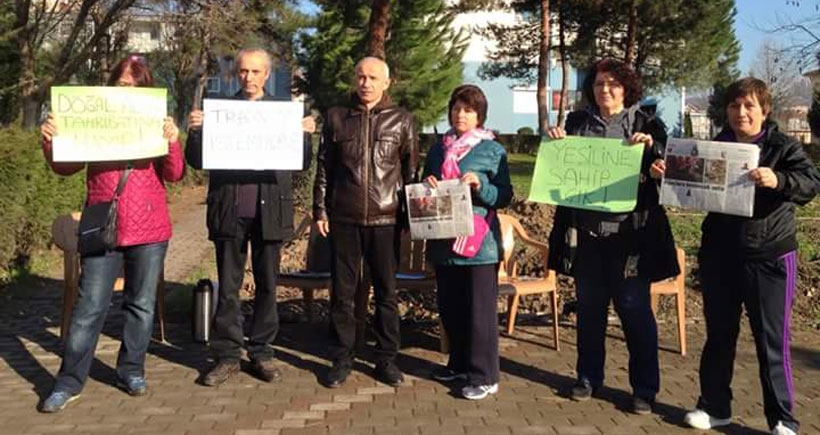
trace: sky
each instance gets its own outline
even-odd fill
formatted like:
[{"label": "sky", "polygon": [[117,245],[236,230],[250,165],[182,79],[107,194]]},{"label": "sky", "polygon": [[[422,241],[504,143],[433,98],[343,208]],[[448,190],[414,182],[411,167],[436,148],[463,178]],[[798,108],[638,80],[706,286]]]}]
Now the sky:
[{"label": "sky", "polygon": [[[763,42],[770,40],[781,44],[788,45],[792,43],[793,36],[788,34],[770,34],[763,30],[776,27],[780,24],[791,21],[798,22],[809,17],[820,15],[817,8],[820,4],[820,0],[736,0],[737,14],[735,18],[735,29],[736,35],[742,46],[739,68],[743,76],[747,74],[757,54],[758,49]],[[814,62],[813,67],[818,66]]]}]

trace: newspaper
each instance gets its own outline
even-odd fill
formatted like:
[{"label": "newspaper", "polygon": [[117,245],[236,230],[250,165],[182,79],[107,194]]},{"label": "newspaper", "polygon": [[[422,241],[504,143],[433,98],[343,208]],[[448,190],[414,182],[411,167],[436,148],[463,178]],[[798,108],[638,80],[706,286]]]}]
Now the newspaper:
[{"label": "newspaper", "polygon": [[748,177],[748,173],[757,166],[759,158],[759,148],[752,144],[717,142],[688,139],[670,139],[667,145],[665,158],[666,168],[661,187],[660,203],[665,205],[744,216],[753,216],[755,185]]},{"label": "newspaper", "polygon": [[473,215],[471,195],[468,185],[462,183],[456,179],[452,180],[439,180],[437,188],[433,188],[425,183],[411,184],[405,187],[409,214],[411,238],[415,240],[424,239],[444,239],[473,235]]}]

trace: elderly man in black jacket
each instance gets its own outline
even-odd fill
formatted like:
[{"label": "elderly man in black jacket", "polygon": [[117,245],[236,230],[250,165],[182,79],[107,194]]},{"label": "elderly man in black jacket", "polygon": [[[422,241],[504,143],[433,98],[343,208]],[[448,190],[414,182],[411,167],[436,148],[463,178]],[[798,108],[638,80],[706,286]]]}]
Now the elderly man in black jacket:
[{"label": "elderly man in black jacket", "polygon": [[[201,379],[204,385],[216,387],[240,371],[240,361],[244,338],[240,308],[239,289],[243,281],[248,242],[251,244],[253,276],[256,287],[253,309],[253,318],[248,338],[247,349],[255,374],[265,381],[272,382],[281,378],[281,372],[275,367],[272,343],[279,329],[279,322],[276,301],[276,283],[278,275],[282,242],[293,235],[293,200],[291,174],[287,171],[273,170],[210,170],[207,200],[207,225],[210,239],[215,243],[218,277],[220,284],[211,347],[218,363]],[[247,49],[239,52],[237,59],[237,74],[242,89],[234,99],[253,101],[270,101],[276,98],[266,93],[264,86],[270,74],[271,60],[267,52],[260,49]],[[186,149],[186,160],[196,169],[202,169],[202,133],[203,111],[195,110],[189,116],[189,133]],[[303,130],[308,133],[314,130],[313,118],[303,118]],[[306,137],[304,155],[307,161],[309,154],[309,137]]]},{"label": "elderly man in black jacket", "polygon": [[354,300],[362,258],[368,264],[373,283],[376,303],[375,330],[377,344],[376,355],[376,378],[390,385],[397,386],[403,383],[403,376],[395,364],[400,338],[395,282],[396,260],[396,236],[403,219],[402,207],[403,187],[414,178],[417,159],[417,138],[412,115],[392,102],[386,91],[390,83],[388,65],[378,58],[366,57],[356,64],[356,92],[348,106],[330,108],[325,116],[321,142],[317,158],[317,171],[314,189],[313,217],[321,234],[330,235],[332,254],[332,282],[329,356],[333,363],[325,381],[326,386],[334,388],[343,384],[350,372],[354,355],[355,334]]}]

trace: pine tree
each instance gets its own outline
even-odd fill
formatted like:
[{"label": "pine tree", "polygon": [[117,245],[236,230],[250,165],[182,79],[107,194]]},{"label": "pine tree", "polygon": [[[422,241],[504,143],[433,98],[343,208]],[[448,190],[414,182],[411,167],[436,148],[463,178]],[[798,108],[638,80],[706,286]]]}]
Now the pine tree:
[{"label": "pine tree", "polygon": [[813,102],[807,117],[808,122],[813,136],[820,137],[820,90],[816,90],[814,94]]},{"label": "pine tree", "polygon": [[[388,38],[385,44],[386,60],[390,67],[392,84],[388,92],[396,103],[413,112],[419,125],[432,125],[445,113],[449,94],[461,81],[462,75],[461,59],[465,46],[463,37],[450,28],[454,16],[442,0],[416,0],[411,2],[392,2],[390,9],[391,13]],[[319,15],[315,32],[302,36],[302,49],[296,57],[303,70],[303,76],[297,79],[297,89],[311,97],[315,107],[322,111],[333,106],[347,103],[355,89],[353,84],[355,63],[364,56],[371,1],[355,0],[346,2],[320,1],[322,11]]]},{"label": "pine tree", "polygon": [[[650,92],[659,90],[668,85],[693,87],[711,85],[720,74],[720,62],[727,60],[736,64],[739,46],[733,31],[734,14],[734,0],[671,0],[663,1],[637,0],[579,0],[561,2],[567,34],[573,36],[566,49],[573,66],[583,68],[594,60],[604,57],[612,57],[631,62],[642,77],[645,88]],[[533,13],[536,0],[516,0],[510,5],[524,20],[516,26],[490,26],[484,33],[498,43],[498,49],[488,56],[492,62],[483,67],[482,72],[488,77],[504,76],[531,83],[535,70],[533,60],[537,52],[533,45],[537,32],[532,30],[537,23],[537,14]],[[553,11],[553,20],[559,11]]]},{"label": "pine tree", "polygon": [[450,28],[455,15],[447,9],[444,0],[414,0],[412,1],[400,1],[394,7],[391,35],[386,44],[387,61],[391,68],[391,75],[393,82],[391,94],[398,103],[412,112],[420,125],[432,125],[446,113],[450,92],[461,83],[463,70],[462,57],[465,47],[465,38]]}]

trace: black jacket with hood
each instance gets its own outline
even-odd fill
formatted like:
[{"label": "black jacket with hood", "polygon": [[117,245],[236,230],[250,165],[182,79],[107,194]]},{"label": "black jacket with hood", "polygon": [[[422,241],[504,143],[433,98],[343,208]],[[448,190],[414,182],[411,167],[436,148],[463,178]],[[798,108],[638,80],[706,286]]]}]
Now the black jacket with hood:
[{"label": "black jacket with hood", "polygon": [[[764,125],[765,136],[759,144],[760,150],[759,167],[771,167],[777,178],[778,183],[775,189],[755,187],[753,217],[747,217],[730,215],[712,212],[708,214],[702,224],[701,254],[712,254],[738,256],[743,259],[773,259],[797,249],[795,206],[807,204],[820,192],[820,173],[798,141],[780,132],[776,123],[768,120]],[[715,139],[734,138],[732,133],[724,131]]]},{"label": "black jacket with hood", "polygon": [[[259,213],[263,240],[280,241],[289,240],[293,235],[293,199],[291,171],[279,170],[209,170],[209,181],[207,201],[206,221],[210,240],[235,238],[237,234],[237,221],[239,203],[238,194],[240,184],[257,184],[259,189]],[[187,138],[185,154],[188,164],[197,169],[202,169],[202,128],[190,130]],[[310,160],[310,135],[306,133],[303,139],[303,169]],[[266,93],[259,101],[283,101]],[[241,90],[232,99],[244,100]]]},{"label": "black jacket with hood", "polygon": [[[676,276],[680,273],[673,236],[665,211],[659,204],[659,186],[649,175],[649,167],[654,160],[663,156],[667,137],[665,126],[660,119],[645,112],[636,105],[624,110],[614,121],[618,124],[616,133],[627,139],[637,131],[653,136],[653,146],[644,152],[641,168],[642,180],[639,184],[636,208],[630,213],[606,213],[575,209],[561,206],[557,207],[549,240],[549,254],[548,267],[566,275],[573,275],[573,264],[575,263],[580,232],[584,231],[580,221],[619,221],[626,230],[619,236],[624,250],[624,255],[637,256],[637,275],[656,281]],[[565,125],[566,134],[594,137],[615,137],[592,108],[569,113]]]}]

